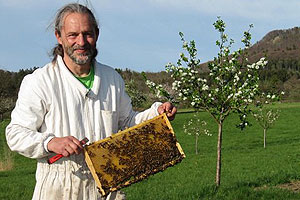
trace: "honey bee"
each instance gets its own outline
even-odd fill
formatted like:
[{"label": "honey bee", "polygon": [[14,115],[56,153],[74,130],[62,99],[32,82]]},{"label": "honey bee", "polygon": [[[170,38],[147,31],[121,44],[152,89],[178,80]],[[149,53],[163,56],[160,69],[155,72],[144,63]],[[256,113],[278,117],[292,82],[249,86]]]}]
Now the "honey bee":
[{"label": "honey bee", "polygon": [[99,156],[101,161],[95,161],[101,169],[96,175],[101,183],[101,187],[104,193],[125,187],[142,180],[153,174],[157,173],[164,170],[168,167],[172,166],[181,161],[184,157],[183,152],[180,152],[177,146],[177,140],[171,128],[164,122],[165,118],[161,117],[154,121],[150,122],[129,131],[121,132],[116,135],[112,136],[100,143],[96,143],[93,147],[88,149],[88,154],[92,160],[95,156]]}]

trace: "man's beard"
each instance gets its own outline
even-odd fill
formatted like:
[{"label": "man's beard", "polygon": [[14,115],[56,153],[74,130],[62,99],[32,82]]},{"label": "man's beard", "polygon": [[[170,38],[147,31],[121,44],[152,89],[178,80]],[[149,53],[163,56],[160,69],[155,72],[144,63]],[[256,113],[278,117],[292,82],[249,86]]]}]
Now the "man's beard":
[{"label": "man's beard", "polygon": [[[79,65],[84,65],[90,62],[95,58],[97,54],[97,50],[96,47],[92,46],[89,44],[83,45],[85,46],[73,45],[75,46],[70,46],[63,44],[64,49],[67,54],[72,60],[75,63]],[[74,52],[77,50],[85,50],[85,52],[83,53],[78,53]]]}]

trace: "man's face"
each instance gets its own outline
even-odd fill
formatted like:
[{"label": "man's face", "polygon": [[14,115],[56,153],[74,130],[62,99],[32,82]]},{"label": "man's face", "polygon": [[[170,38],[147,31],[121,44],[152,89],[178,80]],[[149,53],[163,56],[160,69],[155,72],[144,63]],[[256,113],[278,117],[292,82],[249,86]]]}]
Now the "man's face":
[{"label": "man's face", "polygon": [[56,32],[56,38],[57,36],[58,43],[62,45],[64,50],[64,55],[70,58],[75,64],[82,65],[89,64],[95,55],[96,49],[96,43],[98,36],[98,34],[89,19],[89,16],[86,14],[74,13],[65,15],[64,22],[60,35]]}]

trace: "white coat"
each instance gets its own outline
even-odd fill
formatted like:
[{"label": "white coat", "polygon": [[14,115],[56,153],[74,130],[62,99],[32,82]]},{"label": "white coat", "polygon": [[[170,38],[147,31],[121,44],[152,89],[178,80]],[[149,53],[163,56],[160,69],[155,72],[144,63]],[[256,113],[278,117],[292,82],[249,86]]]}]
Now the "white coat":
[{"label": "white coat", "polygon": [[[55,154],[47,151],[47,144],[54,137],[73,136],[80,140],[86,137],[92,142],[105,138],[125,127],[129,127],[158,115],[157,108],[162,103],[154,103],[149,109],[139,113],[132,110],[131,101],[125,90],[123,81],[119,74],[113,69],[94,61],[95,73],[93,87],[89,90],[75,78],[65,65],[61,57],[58,56],[57,61],[54,65],[50,63],[42,68],[38,69],[32,74],[26,76],[21,85],[17,102],[11,116],[11,121],[6,130],[6,136],[9,147],[13,150],[27,157],[37,159],[36,184],[33,197],[34,200],[52,200],[56,199],[81,200],[95,200],[101,198],[90,172],[84,160],[83,154],[64,157],[53,164],[49,165],[46,161]],[[106,199],[118,199],[119,192],[110,194]]]}]

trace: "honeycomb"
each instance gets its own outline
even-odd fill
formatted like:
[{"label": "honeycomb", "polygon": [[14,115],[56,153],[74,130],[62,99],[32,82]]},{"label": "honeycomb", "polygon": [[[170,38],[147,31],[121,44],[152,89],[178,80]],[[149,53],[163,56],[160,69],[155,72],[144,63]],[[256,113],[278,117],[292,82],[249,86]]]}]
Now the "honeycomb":
[{"label": "honeycomb", "polygon": [[109,193],[145,179],[151,175],[164,170],[169,167],[181,162],[185,155],[180,145],[177,141],[173,130],[165,113],[154,118],[115,134],[109,137],[86,146],[84,149],[85,159],[94,179],[95,179],[99,192],[104,196],[108,195]]}]

